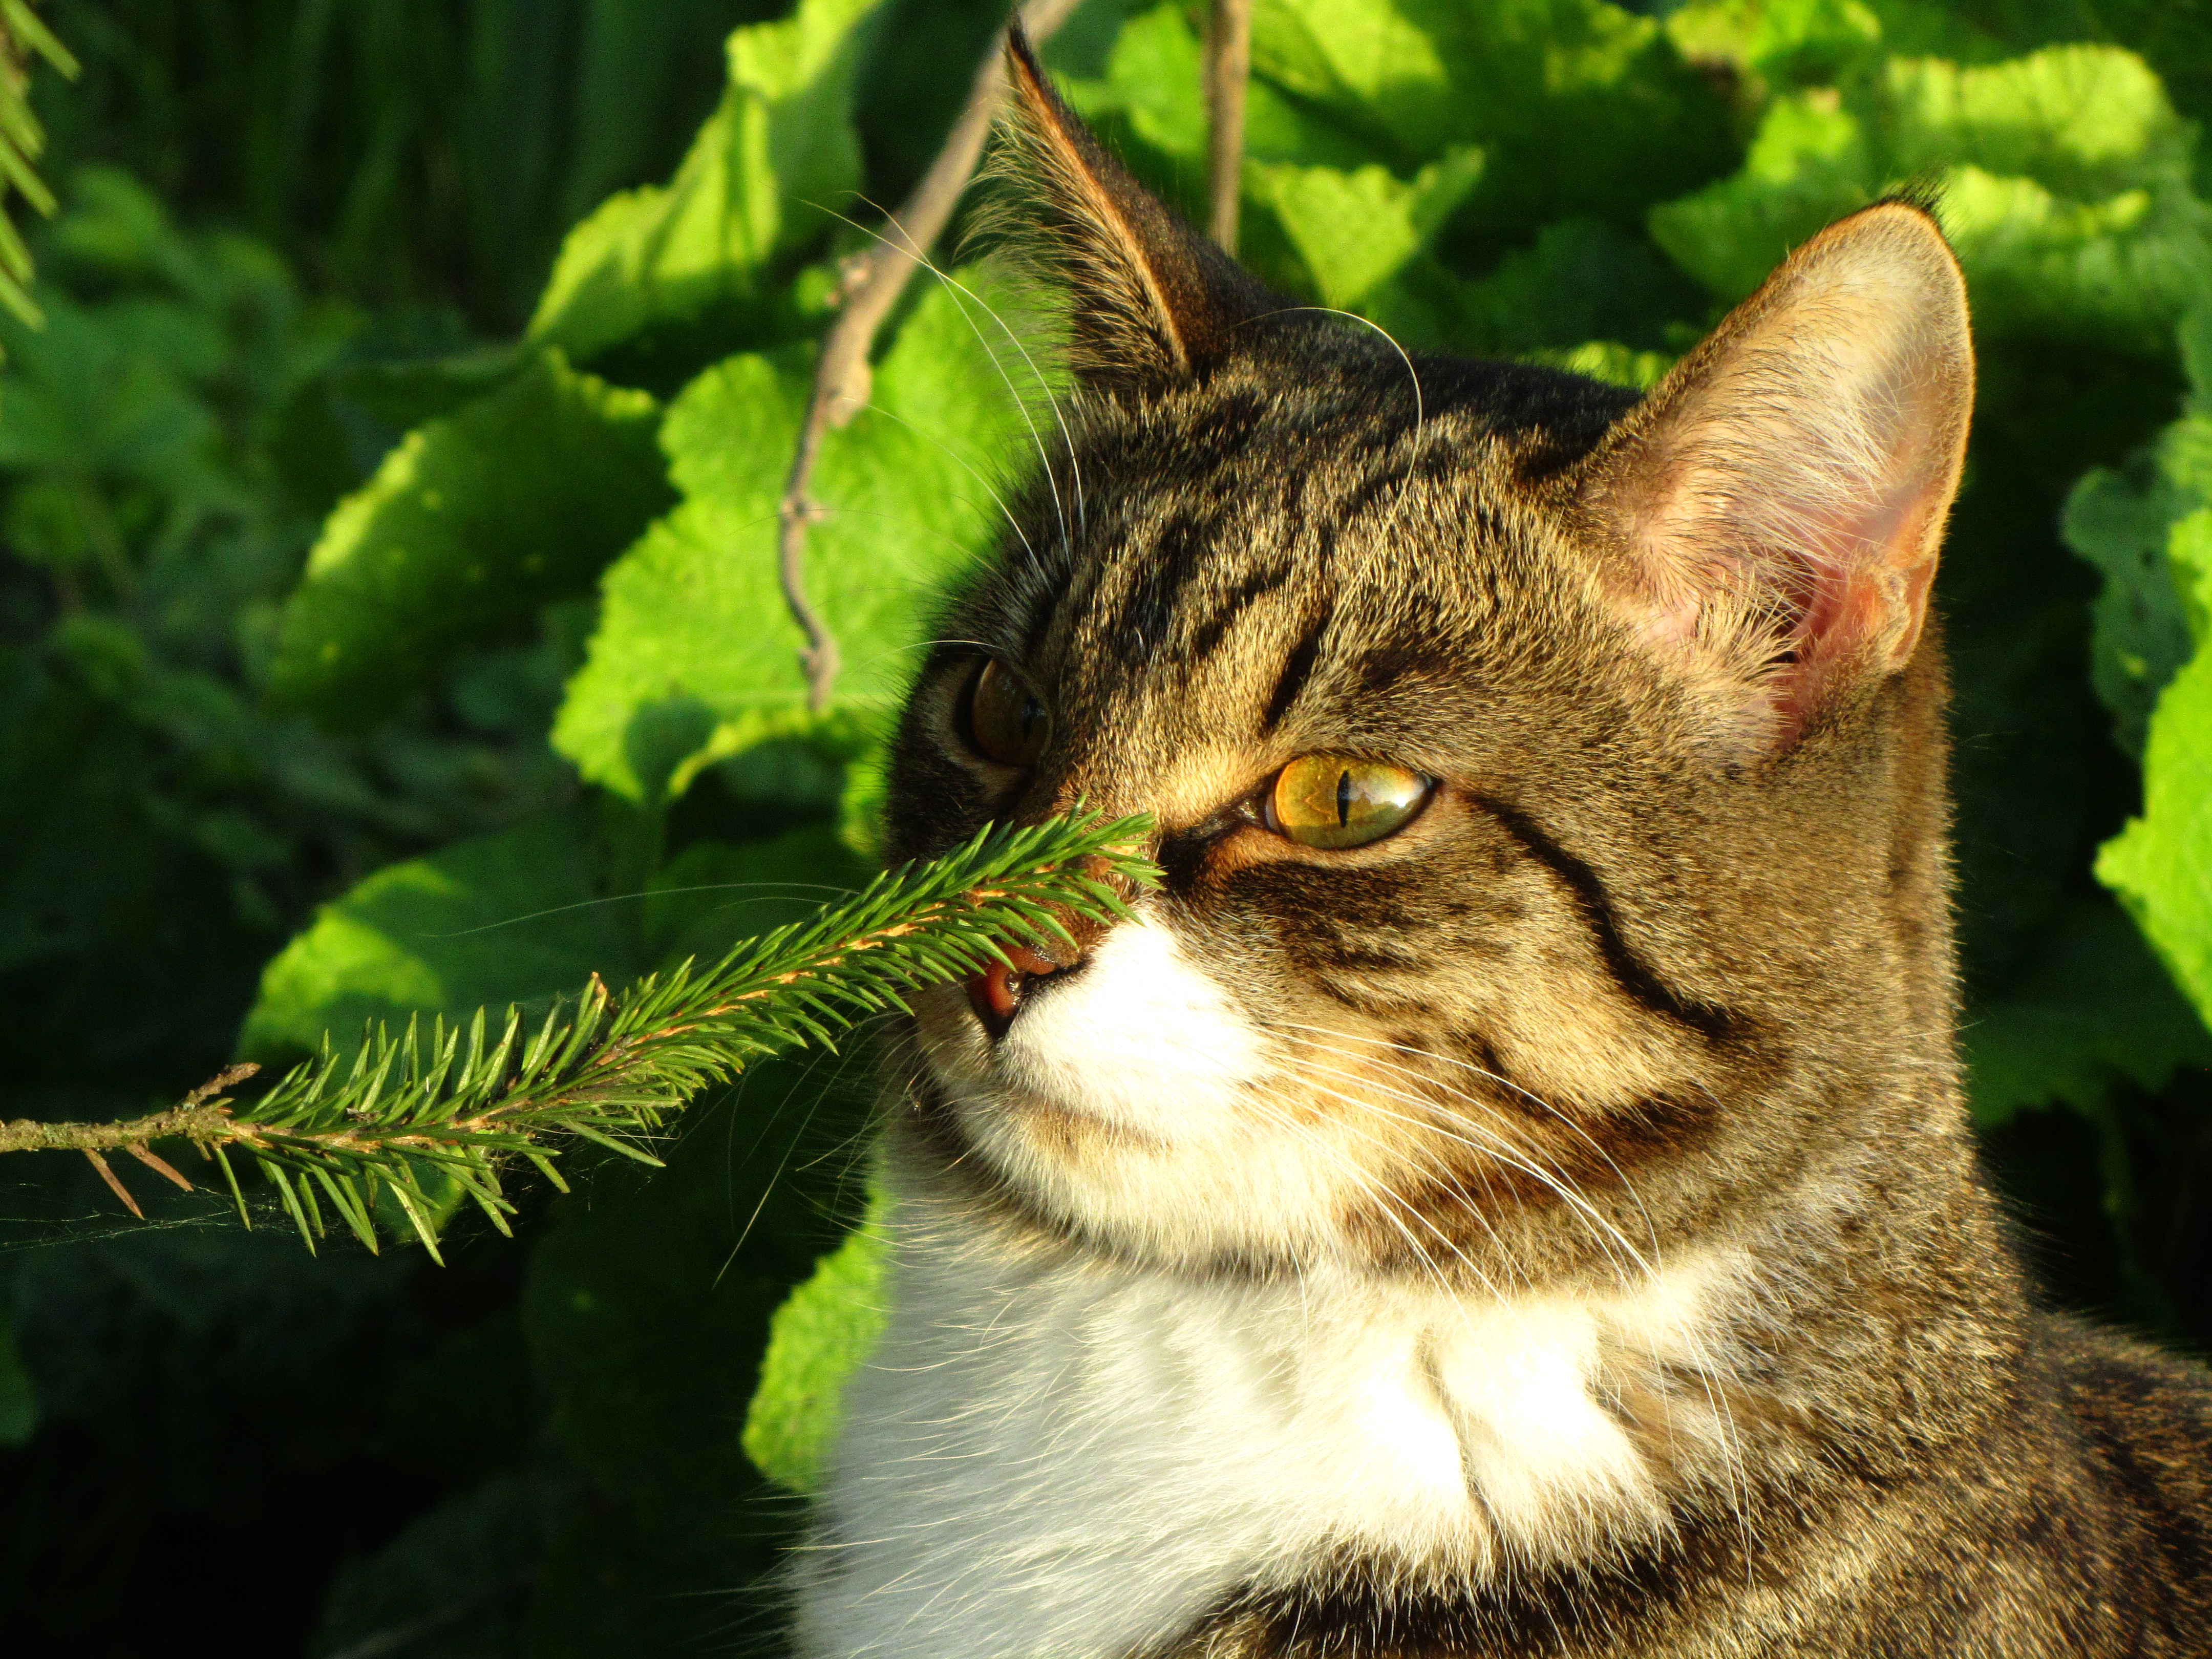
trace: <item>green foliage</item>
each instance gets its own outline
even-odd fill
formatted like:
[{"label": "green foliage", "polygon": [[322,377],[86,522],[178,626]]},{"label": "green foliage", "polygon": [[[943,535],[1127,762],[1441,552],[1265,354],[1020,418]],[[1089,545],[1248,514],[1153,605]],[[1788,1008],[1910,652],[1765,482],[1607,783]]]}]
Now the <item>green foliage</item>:
[{"label": "green foliage", "polygon": [[2074,45],[1978,68],[1927,59],[1872,60],[1841,83],[1779,96],[1764,115],[1741,173],[1653,211],[1650,229],[1663,249],[1717,295],[1732,300],[1747,294],[1774,264],[1777,254],[1841,215],[1899,189],[1936,187],[1945,227],[1970,276],[1977,331],[1984,340],[2021,335],[2154,352],[2206,280],[2208,211],[2191,190],[2192,131],[2173,112],[2156,76],[2130,52]]},{"label": "green foliage", "polygon": [[268,690],[279,703],[307,708],[331,722],[365,726],[400,705],[463,645],[526,628],[544,605],[577,594],[668,501],[663,466],[654,441],[659,410],[648,393],[615,387],[572,370],[558,349],[535,353],[502,386],[412,432],[386,456],[370,483],[333,512],[283,612]]},{"label": "green foliage", "polygon": [[738,31],[728,42],[729,76],[722,100],[667,187],[643,187],[610,198],[568,235],[529,327],[528,337],[585,361],[658,325],[692,321],[712,308],[765,299],[774,262],[820,240],[824,213],[838,211],[860,181],[860,159],[848,107],[862,45],[861,27],[883,0],[804,0],[790,21]]},{"label": "green foliage", "polygon": [[[672,404],[662,434],[682,502],[606,573],[599,629],[556,720],[553,740],[587,778],[642,804],[682,790],[700,766],[775,737],[817,731],[797,655],[802,637],[782,605],[774,562],[776,508],[811,380],[811,352],[794,346],[775,355],[739,354],[704,372]],[[984,544],[1000,515],[993,483],[1030,444],[1018,380],[1031,370],[1018,355],[1005,367],[991,350],[989,290],[976,299],[948,286],[924,295],[875,373],[870,406],[825,439],[813,493],[829,511],[810,536],[810,558],[840,578],[824,587],[820,602],[848,662],[824,742],[845,745],[844,732],[878,726],[900,692],[926,604]]]},{"label": "green foliage", "polygon": [[[866,883],[889,715],[942,587],[1005,533],[994,493],[1056,435],[1025,313],[982,269],[919,283],[874,351],[870,404],[825,441],[807,574],[847,663],[827,712],[811,713],[774,567],[775,516],[842,260],[925,163],[997,13],[980,0],[399,0],[368,9],[208,0],[204,28],[169,0],[54,1],[86,78],[42,108],[65,156],[111,156],[285,248],[313,284],[384,308],[312,301],[265,246],[178,222],[125,173],[76,172],[40,246],[44,334],[0,325],[0,829],[16,854],[0,884],[10,1115],[130,1118],[232,1052],[289,1063],[332,1029],[435,1031],[483,1005],[523,1008],[519,1044],[579,985],[674,975]],[[1259,0],[1243,191],[1246,256],[1295,299],[1357,311],[1407,345],[1528,358],[1647,386],[1798,239],[1899,183],[1932,182],[1967,267],[1980,347],[1980,412],[1939,593],[1955,679],[1966,1057],[1996,1166],[2063,1236],[2071,1293],[2204,1342],[2212,1334],[2187,1192],[2204,1171],[2206,915],[2212,696],[2203,679],[2212,417],[2173,403],[2190,365],[2212,361],[2211,265],[2195,129],[2212,112],[2212,38],[2148,0],[1954,7],[1907,0]],[[106,1558],[199,1575],[158,1603],[173,1621],[211,1568],[176,1543],[213,1512],[253,1517],[226,1547],[267,1550],[271,1514],[379,1517],[295,1525],[304,1602],[231,1650],[338,1652],[408,1637],[424,1655],[677,1654],[730,1640],[731,1604],[696,1593],[769,1574],[880,1314],[881,1255],[854,1168],[867,1067],[857,1054],[753,1064],[650,1143],[665,1168],[572,1151],[569,1197],[514,1182],[510,1247],[468,1219],[465,1182],[422,1178],[415,1201],[453,1266],[178,1231],[0,1255],[23,1385],[0,1357],[0,1436],[40,1425],[7,1468],[23,1498],[1,1609],[118,1606],[47,1541],[97,1534]],[[1088,0],[1048,58],[1140,177],[1194,210],[1206,178],[1200,7]],[[113,1200],[80,1158],[4,1177],[26,1243]],[[283,1440],[220,1468],[164,1421],[230,1423],[234,1396]],[[85,1653],[175,1650],[167,1622],[99,1646],[53,1612],[45,1644]],[[158,1548],[68,1494],[129,1491]],[[157,1223],[205,1215],[174,1193],[148,1202]],[[341,1402],[319,1443],[298,1402]],[[411,1231],[389,1192],[368,1227]],[[249,1210],[283,1201],[246,1174]]]}]

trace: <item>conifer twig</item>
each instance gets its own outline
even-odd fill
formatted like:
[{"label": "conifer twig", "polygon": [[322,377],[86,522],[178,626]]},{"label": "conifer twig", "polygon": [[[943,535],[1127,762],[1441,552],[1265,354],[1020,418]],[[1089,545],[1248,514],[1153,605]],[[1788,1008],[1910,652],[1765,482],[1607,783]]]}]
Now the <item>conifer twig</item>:
[{"label": "conifer twig", "polygon": [[[45,132],[28,101],[31,61],[33,53],[69,78],[79,73],[79,63],[40,20],[28,0],[0,0],[0,200],[10,187],[43,216],[55,211],[56,201],[33,166],[45,148]],[[6,212],[0,206],[0,303],[26,324],[38,327],[44,319],[29,290],[33,273],[30,251]]]},{"label": "conifer twig", "polygon": [[1085,817],[1018,828],[993,827],[939,860],[884,873],[851,899],[735,948],[703,972],[689,963],[612,994],[595,974],[577,998],[557,1001],[532,1031],[517,1006],[459,1024],[411,1019],[400,1037],[376,1026],[347,1054],[331,1044],[245,1104],[224,1092],[257,1069],[234,1066],[160,1113],[116,1123],[0,1122],[0,1151],[82,1151],[133,1213],[143,1214],[102,1153],[123,1149],[189,1191],[190,1180],[149,1150],[157,1139],[185,1139],[220,1168],[241,1220],[252,1223],[229,1155],[241,1154],[258,1166],[311,1248],[329,1230],[325,1206],[371,1250],[378,1247],[374,1206],[386,1194],[434,1258],[441,1199],[471,1198],[503,1233],[514,1206],[501,1191],[500,1166],[520,1157],[566,1190],[554,1164],[562,1143],[581,1140],[657,1166],[647,1140],[703,1089],[732,1077],[752,1060],[803,1045],[832,1048],[845,1029],[922,987],[965,976],[1006,957],[1001,942],[1066,937],[1068,920],[1102,921],[1126,913],[1130,895],[1155,878],[1152,865],[1138,853],[1148,821]]},{"label": "conifer twig", "polygon": [[[822,343],[816,377],[779,510],[778,573],[787,607],[807,639],[800,660],[808,679],[810,708],[818,714],[825,710],[842,663],[835,638],[806,594],[804,557],[807,529],[822,513],[807,491],[823,439],[830,428],[844,426],[867,402],[871,392],[868,356],[878,331],[915,269],[940,235],[977,165],[1004,86],[1003,36],[996,33],[975,73],[969,98],[932,165],[900,208],[888,217],[888,234],[849,262],[843,287],[849,296]],[[1019,11],[1021,25],[1033,43],[1042,44],[1075,9],[1076,0],[1032,0]]]},{"label": "conifer twig", "polygon": [[1206,71],[1209,119],[1210,235],[1224,252],[1234,255],[1237,243],[1247,89],[1250,61],[1251,0],[1212,0]]}]

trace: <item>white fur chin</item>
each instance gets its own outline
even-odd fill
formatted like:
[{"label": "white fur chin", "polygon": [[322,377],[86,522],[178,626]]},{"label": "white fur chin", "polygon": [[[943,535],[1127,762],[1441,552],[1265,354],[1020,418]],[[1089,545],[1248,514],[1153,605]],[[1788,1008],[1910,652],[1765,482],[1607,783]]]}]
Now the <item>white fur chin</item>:
[{"label": "white fur chin", "polygon": [[[1632,1290],[1497,1300],[1315,1276],[1285,1285],[1197,1280],[1153,1269],[1017,1251],[938,1200],[901,1203],[891,1320],[883,1345],[851,1389],[818,1543],[801,1572],[799,1651],[823,1659],[1032,1659],[1118,1656],[1173,1637],[1234,1588],[1292,1583],[1325,1553],[1375,1553],[1451,1582],[1476,1582],[1516,1561],[1568,1559],[1663,1523],[1659,1479],[1600,1397],[1608,1384],[1657,1364],[1712,1369],[1711,1334],[1734,1275],[1712,1255],[1668,1265]],[[1724,1449],[1724,1431],[1693,1391],[1666,1425],[1675,1461]]]},{"label": "white fur chin", "polygon": [[1276,1060],[1267,1036],[1218,982],[1189,961],[1170,928],[1155,915],[1143,914],[1113,928],[1066,981],[1042,981],[999,1042],[988,1042],[959,994],[949,987],[916,1000],[927,1060],[975,1145],[999,1171],[1051,1208],[1126,1247],[1165,1261],[1198,1261],[1236,1247],[1304,1254],[1324,1248],[1360,1173],[1323,1125],[1286,1129],[1272,1087]]},{"label": "white fur chin", "polygon": [[998,1066],[1006,1085],[1065,1111],[1077,1112],[1152,1141],[1184,1142],[1216,1138],[1233,1127],[1238,1099],[1267,1074],[1266,1040],[1214,979],[1191,968],[1169,928],[1148,916],[1116,927],[1104,936],[1077,975],[1062,986],[1045,979],[997,1047]]}]

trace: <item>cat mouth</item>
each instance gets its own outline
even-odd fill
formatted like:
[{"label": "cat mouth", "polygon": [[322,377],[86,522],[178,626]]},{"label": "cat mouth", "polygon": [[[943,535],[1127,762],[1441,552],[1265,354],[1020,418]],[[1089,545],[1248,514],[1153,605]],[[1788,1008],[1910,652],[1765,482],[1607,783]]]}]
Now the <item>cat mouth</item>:
[{"label": "cat mouth", "polygon": [[1061,970],[1061,965],[1028,946],[1016,944],[1006,946],[1005,958],[964,981],[969,1000],[988,1035],[994,1043],[1005,1036],[1036,980]]}]

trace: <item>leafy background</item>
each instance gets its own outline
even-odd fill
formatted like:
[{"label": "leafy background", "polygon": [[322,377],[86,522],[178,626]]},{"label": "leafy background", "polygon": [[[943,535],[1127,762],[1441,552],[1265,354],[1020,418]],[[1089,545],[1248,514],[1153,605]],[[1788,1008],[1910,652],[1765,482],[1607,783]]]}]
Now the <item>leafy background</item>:
[{"label": "leafy background", "polygon": [[[811,714],[772,568],[773,512],[844,258],[927,164],[1000,11],[957,0],[53,0],[43,13],[83,70],[35,82],[62,211],[35,234],[44,330],[0,323],[0,1116],[119,1117],[164,1103],[235,1055],[281,1060],[366,1018],[542,997],[598,970],[612,981],[780,922],[866,874],[880,738],[933,592],[988,539],[992,483],[1021,461],[1036,383],[983,270],[915,289],[878,347],[871,407],[828,440],[810,568],[848,665],[833,708]],[[2058,1296],[2199,1352],[2212,1347],[2212,23],[2160,0],[1259,0],[1244,192],[1246,257],[1283,289],[1372,317],[1408,343],[1540,359],[1645,385],[1802,236],[1901,181],[1938,182],[1972,287],[1981,355],[1978,424],[1939,598],[1957,678],[1958,835],[1974,1108],[1990,1159]],[[762,1070],[693,1115],[660,1174],[616,1164],[526,1203],[514,1243],[459,1229],[441,1271],[411,1249],[308,1255],[280,1231],[236,1231],[181,1196],[130,1224],[78,1159],[16,1158],[0,1175],[0,1647],[20,1655],[611,1656],[774,1646],[773,1588],[836,1367],[868,1328],[862,1121],[866,1061],[853,1054]],[[1195,210],[1205,171],[1199,10],[1177,0],[1088,0],[1047,53],[1075,100],[1157,188]]]}]

